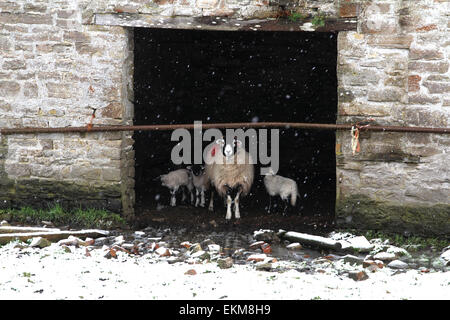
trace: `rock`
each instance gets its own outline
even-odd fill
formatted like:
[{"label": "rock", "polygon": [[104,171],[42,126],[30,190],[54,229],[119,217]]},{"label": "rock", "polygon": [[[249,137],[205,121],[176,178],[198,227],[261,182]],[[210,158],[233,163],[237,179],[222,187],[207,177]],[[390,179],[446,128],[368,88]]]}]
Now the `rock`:
[{"label": "rock", "polygon": [[71,251],[70,247],[66,246],[67,245],[62,245],[61,247],[65,253],[71,253]]},{"label": "rock", "polygon": [[216,228],[218,225],[216,221],[215,220],[211,220],[210,222],[209,220],[209,224],[210,224],[214,227]]},{"label": "rock", "polygon": [[355,264],[360,265],[364,263],[364,260],[362,258],[352,255],[345,255],[342,259],[346,262],[351,264]]},{"label": "rock", "polygon": [[239,258],[243,256],[245,251],[245,249],[241,248],[236,250],[235,250],[233,254],[232,255],[233,258]]},{"label": "rock", "polygon": [[255,265],[256,270],[261,271],[271,271],[272,269],[272,264],[270,263],[259,263]]},{"label": "rock", "polygon": [[442,269],[446,265],[443,260],[439,257],[439,258],[434,259],[431,264],[433,268],[438,269]]},{"label": "rock", "polygon": [[135,246],[134,244],[130,243],[123,243],[121,247],[127,250],[132,250]]},{"label": "rock", "polygon": [[342,242],[340,241],[342,245],[342,249],[350,249],[350,248],[359,252],[367,252],[371,251],[374,247],[374,245],[369,242],[364,236],[358,236],[356,237],[348,238]]},{"label": "rock", "polygon": [[54,226],[52,222],[50,221],[41,221],[41,225],[42,223],[43,225],[48,227],[52,227]]},{"label": "rock", "polygon": [[69,236],[67,239],[63,239],[59,241],[58,240],[58,245],[63,246],[61,245],[72,246],[79,246],[79,242],[82,241],[78,238],[73,236]]},{"label": "rock", "polygon": [[249,248],[252,250],[255,250],[259,248],[264,244],[266,243],[263,241],[255,241],[257,242],[252,242],[254,243],[250,244]]},{"label": "rock", "polygon": [[169,264],[173,264],[178,262],[182,262],[185,260],[181,257],[178,257],[172,256],[166,259],[168,260],[166,260]]},{"label": "rock", "polygon": [[392,260],[387,266],[393,269],[404,269],[408,267],[408,264],[400,260]]},{"label": "rock", "polygon": [[406,257],[410,258],[411,256],[405,249],[393,246],[391,246],[385,251],[388,253],[394,253],[397,258],[402,257]]},{"label": "rock", "polygon": [[270,245],[271,244],[265,243],[261,246],[261,248],[263,252],[263,253],[268,254],[272,253],[272,249]]},{"label": "rock", "polygon": [[361,281],[365,280],[369,278],[366,272],[364,271],[351,271],[353,272],[349,272],[349,277],[354,280],[357,281]]},{"label": "rock", "polygon": [[194,269],[190,269],[188,270],[183,274],[188,275],[196,275],[197,273]]},{"label": "rock", "polygon": [[30,245],[30,247],[37,247],[42,248],[47,247],[51,245],[51,242],[48,240],[42,237],[35,237],[37,238],[32,238]]},{"label": "rock", "polygon": [[254,231],[253,237],[257,240],[259,241],[263,241],[271,243],[272,242],[280,242],[280,239],[274,231],[272,230],[264,229],[266,230],[261,229],[257,231]]},{"label": "rock", "polygon": [[450,265],[450,249],[445,248],[448,250],[443,249],[445,250],[443,252],[440,256],[440,260],[441,259],[447,267],[448,266]]},{"label": "rock", "polygon": [[195,253],[199,251],[203,251],[203,250],[200,244],[198,243],[196,243],[192,245],[189,249],[189,250],[191,253]]},{"label": "rock", "polygon": [[125,241],[124,237],[125,236],[121,235],[114,238],[114,240],[113,245],[118,245],[118,246],[122,245]]},{"label": "rock", "polygon": [[221,258],[217,259],[217,264],[219,268],[223,269],[227,269],[232,267],[233,265],[233,259],[230,257],[226,257],[228,258]]},{"label": "rock", "polygon": [[288,250],[292,250],[295,251],[300,250],[302,249],[302,245],[300,243],[296,242],[292,243],[286,246],[286,247]]},{"label": "rock", "polygon": [[192,254],[191,255],[192,258],[197,258],[202,260],[209,259],[210,259],[210,257],[209,253],[206,252],[202,250],[201,250],[199,251],[198,251]]},{"label": "rock", "polygon": [[379,268],[376,264],[373,264],[367,267],[367,269],[368,271],[372,273],[376,272]]},{"label": "rock", "polygon": [[108,243],[109,241],[108,237],[100,237],[94,240],[94,244],[92,245],[97,246],[102,246]]},{"label": "rock", "polygon": [[210,239],[206,239],[202,241],[201,244],[202,247],[206,247],[211,244],[214,244],[214,241]]},{"label": "rock", "polygon": [[141,231],[136,231],[135,230],[134,235],[136,238],[140,238],[145,236],[145,232]]},{"label": "rock", "polygon": [[23,249],[28,247],[29,246],[25,243],[18,243],[14,245],[14,248]]},{"label": "rock", "polygon": [[247,261],[254,261],[258,262],[263,261],[267,258],[267,255],[265,254],[253,254],[248,257],[247,256]]},{"label": "rock", "polygon": [[170,256],[170,252],[168,248],[162,247],[160,247],[156,249],[155,252],[156,253],[160,256],[164,257],[165,256]]},{"label": "rock", "polygon": [[213,252],[219,252],[220,250],[220,246],[216,244],[209,244],[208,247],[208,251]]},{"label": "rock", "polygon": [[395,260],[397,258],[395,254],[394,253],[380,252],[376,254],[373,257],[374,260],[391,261]]},{"label": "rock", "polygon": [[193,245],[188,241],[185,241],[181,243],[180,242],[180,246],[184,247],[188,249]]},{"label": "rock", "polygon": [[110,259],[112,258],[117,259],[117,255],[115,250],[114,249],[110,249],[108,248],[104,255],[104,258]]},{"label": "rock", "polygon": [[9,226],[9,224],[6,220],[2,220],[0,223],[0,226]]},{"label": "rock", "polygon": [[90,246],[94,245],[95,241],[94,239],[88,237],[83,241],[79,241],[80,245],[85,246]]}]

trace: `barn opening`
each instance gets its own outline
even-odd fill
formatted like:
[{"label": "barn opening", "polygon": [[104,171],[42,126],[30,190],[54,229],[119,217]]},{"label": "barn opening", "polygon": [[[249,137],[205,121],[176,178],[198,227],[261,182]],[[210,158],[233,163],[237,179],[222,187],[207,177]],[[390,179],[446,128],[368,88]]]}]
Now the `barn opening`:
[{"label": "barn opening", "polygon": [[[174,124],[201,121],[205,123],[271,121],[326,123],[336,123],[337,101],[337,82],[336,71],[337,49],[337,33],[290,32],[206,31],[136,28],[134,33],[135,49],[134,66],[135,124]],[[289,211],[289,216],[302,217],[334,217],[336,186],[335,151],[335,131],[325,131],[282,128],[280,132],[280,166],[278,174],[294,179],[298,183],[300,197],[295,208]],[[171,141],[171,131],[141,131],[134,134],[135,143],[136,215],[168,211],[169,216],[182,208],[183,213],[199,211],[199,215],[208,214],[207,209],[197,209],[184,205],[174,208],[168,207],[170,200],[169,191],[155,178],[172,170],[184,167],[172,163],[170,158],[172,149],[177,142]],[[257,164],[255,179],[251,194],[241,200],[241,218],[266,216],[265,210],[269,200]],[[217,220],[224,215],[225,207],[216,200]],[[181,195],[176,199],[180,203]]]}]

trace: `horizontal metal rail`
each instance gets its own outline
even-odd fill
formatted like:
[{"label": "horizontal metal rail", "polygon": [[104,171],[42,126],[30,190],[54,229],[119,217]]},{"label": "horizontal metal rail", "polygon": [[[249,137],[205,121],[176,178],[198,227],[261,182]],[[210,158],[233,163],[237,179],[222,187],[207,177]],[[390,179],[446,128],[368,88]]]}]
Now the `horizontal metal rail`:
[{"label": "horizontal metal rail", "polygon": [[[218,128],[285,128],[321,130],[350,130],[354,126],[362,131],[393,132],[412,132],[427,133],[446,134],[450,133],[450,128],[417,127],[399,126],[385,126],[365,124],[367,125],[336,124],[302,123],[280,122],[243,122],[239,123],[201,123],[201,129]],[[42,127],[14,128],[4,128],[0,129],[0,134],[4,135],[19,134],[50,133],[72,133],[95,132],[139,131],[165,131],[178,129],[182,128],[187,129],[194,129],[195,124],[156,124],[154,125],[134,125],[96,126],[74,127],[54,127],[56,128]]]}]

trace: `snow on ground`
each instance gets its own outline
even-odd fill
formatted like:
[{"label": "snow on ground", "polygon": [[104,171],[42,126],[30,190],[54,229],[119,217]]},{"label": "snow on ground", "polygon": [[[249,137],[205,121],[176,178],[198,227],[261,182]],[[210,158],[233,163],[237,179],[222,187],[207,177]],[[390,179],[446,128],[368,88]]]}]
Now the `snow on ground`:
[{"label": "snow on ground", "polygon": [[[86,247],[72,248],[72,253],[65,253],[63,248],[55,244],[42,249],[34,248],[14,248],[15,244],[11,243],[0,248],[0,300],[11,299],[184,299],[260,299],[265,300],[310,299],[427,299],[446,300],[450,298],[450,271],[436,271],[424,273],[419,270],[409,270],[401,273],[389,268],[383,268],[374,273],[368,273],[369,279],[362,281],[355,281],[345,275],[339,274],[338,268],[324,265],[321,272],[310,274],[294,270],[299,266],[292,262],[282,261],[275,263],[287,271],[279,272],[256,271],[252,264],[240,265],[236,264],[229,269],[220,269],[215,262],[192,264],[181,262],[171,264],[153,254],[146,254],[140,257],[131,256],[122,252],[117,252],[118,259],[106,259],[100,250],[93,250],[86,256]],[[184,273],[193,268],[197,273],[193,276]]]}]

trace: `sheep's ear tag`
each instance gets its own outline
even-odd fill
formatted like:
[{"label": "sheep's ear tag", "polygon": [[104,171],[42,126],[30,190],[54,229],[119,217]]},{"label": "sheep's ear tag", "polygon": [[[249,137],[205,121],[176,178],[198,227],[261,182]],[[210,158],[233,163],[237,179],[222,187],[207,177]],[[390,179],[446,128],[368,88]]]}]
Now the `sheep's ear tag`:
[{"label": "sheep's ear tag", "polygon": [[211,156],[213,156],[214,157],[216,152],[216,148],[214,146],[211,151]]}]

